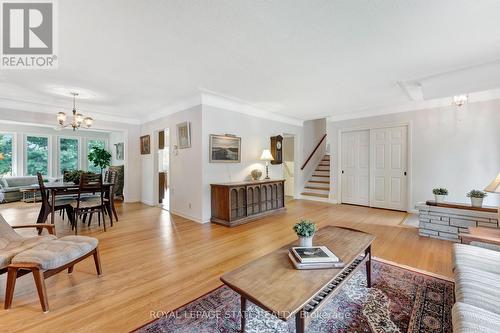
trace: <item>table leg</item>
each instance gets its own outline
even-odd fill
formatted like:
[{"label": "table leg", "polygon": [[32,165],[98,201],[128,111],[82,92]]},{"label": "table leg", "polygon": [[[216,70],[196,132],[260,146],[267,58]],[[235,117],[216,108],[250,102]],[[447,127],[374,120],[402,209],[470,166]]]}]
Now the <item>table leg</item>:
[{"label": "table leg", "polygon": [[55,220],[55,192],[53,189],[51,192],[51,224],[54,224]]},{"label": "table leg", "polygon": [[305,333],[305,325],[306,327],[305,321],[305,317],[303,312],[302,310],[298,312],[297,312],[295,316],[296,326],[296,333]]},{"label": "table leg", "polygon": [[247,300],[246,299],[242,294],[241,297],[241,331],[242,333],[245,331],[246,313],[246,304]]},{"label": "table leg", "polygon": [[366,267],[367,283],[367,287],[370,288],[371,288],[372,284],[372,278],[371,273],[372,269],[371,268],[371,246],[369,246],[365,251],[365,255],[368,256],[368,260],[366,262]]}]

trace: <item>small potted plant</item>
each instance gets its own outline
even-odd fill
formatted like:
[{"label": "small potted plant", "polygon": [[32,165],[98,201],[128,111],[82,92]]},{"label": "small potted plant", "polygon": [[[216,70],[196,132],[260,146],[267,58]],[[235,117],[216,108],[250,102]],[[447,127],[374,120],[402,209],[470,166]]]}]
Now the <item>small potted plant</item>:
[{"label": "small potted plant", "polygon": [[474,207],[482,207],[483,200],[487,195],[487,193],[479,190],[472,190],[466,194],[471,200],[471,206]]},{"label": "small potted plant", "polygon": [[293,229],[296,233],[299,238],[301,247],[312,247],[312,240],[314,235],[317,230],[317,227],[315,223],[310,220],[303,218],[301,218],[299,222],[294,225]]},{"label": "small potted plant", "polygon": [[432,191],[435,197],[435,201],[436,203],[440,203],[444,201],[445,196],[448,195],[448,190],[445,188],[434,188],[433,191]]}]

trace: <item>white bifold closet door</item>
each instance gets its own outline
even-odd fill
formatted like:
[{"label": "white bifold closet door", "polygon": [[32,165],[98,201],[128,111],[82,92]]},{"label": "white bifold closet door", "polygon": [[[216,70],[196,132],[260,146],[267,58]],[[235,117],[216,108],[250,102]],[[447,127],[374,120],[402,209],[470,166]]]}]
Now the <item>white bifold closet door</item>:
[{"label": "white bifold closet door", "polygon": [[342,133],[341,142],[342,146],[341,167],[342,172],[341,177],[342,202],[352,204],[369,206],[370,202],[369,180],[370,174],[370,130],[364,130],[362,131],[355,131]]},{"label": "white bifold closet door", "polygon": [[370,130],[370,206],[398,210],[407,210],[407,127],[405,126],[376,129]]}]

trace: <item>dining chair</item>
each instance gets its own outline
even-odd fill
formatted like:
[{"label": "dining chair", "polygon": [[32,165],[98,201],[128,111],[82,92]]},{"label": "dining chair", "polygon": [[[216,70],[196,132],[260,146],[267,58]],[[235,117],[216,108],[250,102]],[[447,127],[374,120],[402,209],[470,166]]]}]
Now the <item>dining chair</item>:
[{"label": "dining chair", "polygon": [[[38,223],[44,223],[49,215],[52,211],[52,207],[49,198],[45,185],[42,174],[37,171],[37,176],[41,197],[42,206],[41,207],[38,219]],[[71,202],[74,200],[70,198],[56,198],[54,208],[54,212],[63,210],[66,211],[68,217],[70,222],[72,226],[75,222],[73,218],[74,214],[73,209]]]},{"label": "dining chair", "polygon": [[[106,231],[105,215],[104,190],[102,184],[102,174],[83,173],[80,178],[78,194],[76,199],[71,204],[74,210],[75,230],[75,234],[77,234],[77,225],[76,221],[84,215],[90,214],[91,217],[96,212],[98,215],[99,226],[102,217],[104,231]],[[85,196],[86,193],[91,193],[100,194],[97,196]]]},{"label": "dining chair", "polygon": [[116,221],[118,221],[118,218],[116,210],[114,203],[114,199],[115,193],[114,194],[116,180],[117,178],[117,172],[115,171],[106,171],[104,181],[107,183],[113,184],[113,185],[109,187],[109,191],[106,191],[104,201],[106,205],[111,222],[111,226],[113,226],[113,218],[111,215],[112,213]]}]

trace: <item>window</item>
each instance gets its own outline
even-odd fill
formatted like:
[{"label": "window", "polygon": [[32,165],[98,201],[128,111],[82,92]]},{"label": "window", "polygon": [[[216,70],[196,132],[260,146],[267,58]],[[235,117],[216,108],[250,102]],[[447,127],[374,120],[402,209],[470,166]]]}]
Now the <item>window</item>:
[{"label": "window", "polygon": [[9,175],[9,176],[13,174],[13,134],[0,134],[0,175]]},{"label": "window", "polygon": [[67,171],[78,170],[79,164],[79,140],[75,138],[59,138],[59,171],[62,176],[66,170]]},{"label": "window", "polygon": [[[88,145],[87,149],[88,153],[90,153],[93,147],[96,146],[102,149],[105,149],[105,141],[102,139],[89,139],[88,141]],[[99,167],[95,167],[93,163],[90,161],[88,161],[88,168],[87,168],[89,172],[100,173],[101,171]]]},{"label": "window", "polygon": [[26,167],[27,175],[34,175],[38,172],[42,173],[42,175],[48,175],[49,157],[49,152],[48,137],[32,136],[26,136]]}]

